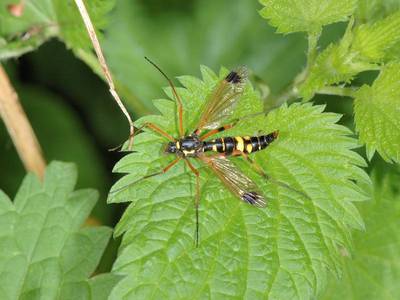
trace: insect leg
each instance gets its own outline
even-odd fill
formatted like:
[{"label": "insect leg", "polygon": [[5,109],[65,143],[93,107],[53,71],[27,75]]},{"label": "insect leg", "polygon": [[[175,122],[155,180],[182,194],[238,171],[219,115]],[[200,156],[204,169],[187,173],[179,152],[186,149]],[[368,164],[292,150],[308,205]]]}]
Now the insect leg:
[{"label": "insect leg", "polygon": [[[133,144],[133,138],[137,135],[135,134],[144,128],[144,127],[148,127],[150,129],[166,138],[171,141],[175,141],[175,139],[170,135],[166,132],[154,124],[152,123],[146,123],[144,124],[135,130],[136,133],[130,136],[130,147],[129,149],[130,151]],[[121,144],[108,150],[109,151],[113,151],[117,150],[122,147],[124,143]]]},{"label": "insect leg", "polygon": [[179,122],[179,132],[181,137],[185,136],[184,135],[183,120],[183,106],[182,101],[178,93],[177,92],[175,87],[173,83],[166,74],[162,71],[160,67],[158,66],[148,58],[146,57],[144,58],[150,63],[165,77],[169,84],[172,90],[174,96],[176,100],[178,112]]},{"label": "insect leg", "polygon": [[200,182],[199,171],[191,164],[189,160],[185,159],[186,164],[187,164],[196,177],[196,194],[195,201],[196,221],[195,240],[196,247],[198,247],[199,243],[199,212],[200,192]]},{"label": "insect leg", "polygon": [[269,180],[275,184],[288,189],[295,192],[300,195],[306,198],[311,199],[308,195],[303,192],[293,188],[287,184],[278,180],[277,180],[270,176],[265,173],[265,172],[260,165],[259,165],[253,160],[245,153],[240,151],[235,151],[231,154],[235,156],[241,155],[250,165],[255,171],[267,181]]},{"label": "insect leg", "polygon": [[118,193],[126,189],[131,186],[151,177],[164,174],[169,170],[177,163],[183,158],[180,157],[178,157],[170,163],[160,171],[147,175],[133,182],[115,190],[109,192],[112,194]]},{"label": "insect leg", "polygon": [[234,122],[220,127],[212,130],[208,132],[202,136],[200,138],[201,142],[202,141],[210,137],[211,136],[224,131],[230,129],[236,125],[237,123],[237,121]]},{"label": "insect leg", "polygon": [[257,173],[263,177],[267,179],[268,179],[268,176],[260,166],[245,153],[241,151],[235,150],[234,150],[231,155],[234,156],[242,156],[246,161],[250,163],[250,164]]},{"label": "insect leg", "polygon": [[[238,122],[243,120],[250,119],[256,117],[260,115],[265,115],[265,113],[264,112],[260,112],[258,113],[250,114],[236,119],[231,122],[233,123],[228,124],[212,130],[208,132],[200,138],[202,139],[200,140],[204,140],[209,137],[215,134],[231,128],[237,125]],[[203,130],[202,128],[198,128],[193,132],[197,135],[201,135],[201,134]]]},{"label": "insect leg", "polygon": [[171,141],[175,141],[175,139],[170,135],[166,132],[154,124],[152,123],[144,123],[139,129],[139,130],[145,127],[147,127],[157,133],[163,136],[169,140]]}]

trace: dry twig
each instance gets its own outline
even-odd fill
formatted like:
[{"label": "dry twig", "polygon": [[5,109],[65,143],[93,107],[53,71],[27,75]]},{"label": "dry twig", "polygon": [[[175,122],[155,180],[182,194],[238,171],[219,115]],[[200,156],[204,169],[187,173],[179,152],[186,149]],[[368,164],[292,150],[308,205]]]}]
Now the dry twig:
[{"label": "dry twig", "polygon": [[24,165],[26,170],[35,173],[39,178],[43,179],[46,164],[39,144],[34,132],[20,103],[17,94],[13,88],[5,71],[0,64],[0,114],[12,139],[18,153]]},{"label": "dry twig", "polygon": [[128,150],[132,148],[134,132],[134,127],[133,122],[128,112],[115,89],[115,86],[112,78],[111,73],[108,67],[101,49],[101,47],[96,34],[95,30],[83,1],[84,0],[74,0],[79,10],[92,43],[103,72],[109,86],[109,90],[111,94],[128,120],[130,128],[130,134]]}]

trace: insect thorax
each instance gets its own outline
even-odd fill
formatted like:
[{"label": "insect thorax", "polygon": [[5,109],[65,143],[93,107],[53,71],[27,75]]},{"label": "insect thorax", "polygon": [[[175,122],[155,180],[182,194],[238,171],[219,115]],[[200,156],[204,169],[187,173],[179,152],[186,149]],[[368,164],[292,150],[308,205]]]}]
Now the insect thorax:
[{"label": "insect thorax", "polygon": [[203,143],[199,138],[197,135],[193,134],[188,136],[187,136],[180,139],[174,142],[169,142],[166,149],[166,153],[174,153],[178,155],[178,156],[189,157],[193,157],[197,155],[197,153],[202,152],[203,147]]}]

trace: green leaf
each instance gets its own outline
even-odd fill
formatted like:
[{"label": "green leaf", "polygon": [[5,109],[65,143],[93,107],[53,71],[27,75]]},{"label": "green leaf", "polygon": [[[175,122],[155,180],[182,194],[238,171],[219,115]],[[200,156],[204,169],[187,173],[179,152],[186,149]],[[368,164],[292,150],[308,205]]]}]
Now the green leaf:
[{"label": "green leaf", "polygon": [[[71,48],[75,51],[82,50],[87,51],[92,48],[88,35],[78,10],[73,0],[58,0],[52,1],[44,0],[26,1],[24,11],[22,17],[16,17],[10,14],[5,3],[0,6],[0,18],[2,22],[0,29],[0,60],[16,57],[33,50],[52,37],[57,37],[66,43],[67,47]],[[114,5],[115,1],[103,0],[85,1],[89,13],[96,29],[99,30],[104,29],[106,24],[106,14],[111,10]]]},{"label": "green leaf", "polygon": [[388,60],[400,60],[400,41],[387,50],[386,55]]},{"label": "green leaf", "polygon": [[342,21],[346,21],[356,8],[357,0],[327,0],[323,1],[315,0],[304,1],[298,0],[260,0],[260,3],[265,6],[260,12],[262,17],[266,18],[272,26],[277,27],[277,31],[281,33],[287,33],[303,31],[312,32],[321,32],[322,26]]},{"label": "green leaf", "polygon": [[106,300],[115,286],[121,279],[122,277],[114,274],[108,273],[104,274],[98,275],[90,279],[91,295],[91,299],[98,300],[102,300],[102,299]]},{"label": "green leaf", "polygon": [[[74,49],[75,51],[79,49],[90,50],[92,47],[87,31],[83,24],[82,18],[73,0],[59,0],[54,2],[54,10],[56,13],[56,20],[60,27],[60,38],[66,43],[67,47]],[[95,29],[99,32],[106,27],[107,23],[106,15],[114,6],[115,0],[94,0],[89,1],[85,1],[85,4]]]},{"label": "green leaf", "polygon": [[[72,161],[78,165],[80,170],[77,185],[79,187],[85,187],[90,186],[95,188],[104,195],[109,190],[106,190],[107,183],[107,171],[105,166],[103,166],[100,153],[83,127],[76,112],[63,102],[62,98],[41,88],[18,84],[14,81],[22,105],[26,112],[43,149],[43,154],[48,160],[59,159],[65,161]],[[8,149],[4,147],[0,153],[0,162],[1,170],[8,176],[1,176],[0,181],[0,187],[6,191],[15,192],[19,186],[18,178],[21,178],[25,173],[17,153],[12,146]],[[91,215],[100,219],[107,224],[112,217],[106,203],[98,201]],[[6,141],[10,139],[4,127],[0,129],[0,140]]]},{"label": "green leaf", "polygon": [[366,221],[366,232],[356,232],[354,235],[354,250],[351,254],[344,252],[343,260],[345,264],[343,277],[339,280],[332,278],[330,281],[329,287],[323,295],[318,299],[349,299],[353,300],[364,299],[400,299],[400,288],[398,282],[400,275],[400,263],[399,259],[400,245],[400,235],[398,229],[400,225],[400,196],[398,188],[398,183],[400,179],[399,174],[390,173],[385,175],[381,183],[375,176],[374,185],[375,190],[373,201],[359,205],[362,215]]},{"label": "green leaf", "polygon": [[377,63],[398,57],[397,51],[400,44],[400,11],[381,20],[371,24],[363,24],[353,27],[353,20],[350,21],[347,29],[343,37],[339,43],[331,44],[319,54],[315,61],[311,66],[307,77],[300,87],[300,93],[305,101],[311,99],[315,93],[322,91],[324,87],[336,84],[343,84],[350,83],[357,74],[366,70],[379,69]]},{"label": "green leaf", "polygon": [[0,194],[0,299],[91,299],[91,281],[87,279],[94,271],[108,242],[111,232],[110,228],[102,227],[80,228],[96,202],[98,196],[96,192],[92,190],[73,191],[77,176],[75,168],[72,164],[53,162],[47,168],[43,184],[32,174],[26,176],[13,202],[1,191]]},{"label": "green leaf", "polygon": [[[364,159],[350,149],[356,147],[356,141],[348,136],[350,131],[336,123],[341,116],[331,113],[322,113],[324,107],[294,104],[289,107],[285,106],[273,111],[266,117],[260,115],[242,119],[235,128],[223,133],[224,136],[266,133],[279,129],[281,135],[268,149],[251,155],[271,177],[292,187],[292,189],[261,178],[240,158],[230,158],[242,171],[255,180],[269,201],[267,209],[258,209],[241,202],[232,195],[208,168],[193,160],[201,175],[200,228],[200,247],[195,248],[193,236],[195,228],[194,194],[195,188],[193,175],[182,162],[163,175],[152,177],[130,185],[145,175],[158,171],[174,158],[160,154],[166,140],[150,132],[142,133],[135,138],[134,152],[126,155],[115,167],[116,172],[129,173],[113,186],[109,195],[109,202],[131,202],[116,228],[115,235],[124,234],[118,258],[113,268],[114,273],[127,275],[112,292],[111,299],[202,299],[207,298],[220,299],[233,298],[310,299],[324,286],[327,271],[340,272],[338,249],[349,246],[350,228],[363,228],[363,222],[351,201],[361,201],[367,198],[363,191],[355,182],[369,185],[369,179],[359,167],[365,165]],[[185,108],[184,121],[188,132],[194,129],[201,105],[218,80],[217,76],[208,69],[202,67],[203,81],[189,76],[179,77],[186,89],[179,89]],[[152,121],[171,134],[177,136],[176,112],[174,101],[159,100],[154,102],[163,115],[145,117],[137,122]],[[257,93],[248,86],[232,118],[262,111],[262,104]]]},{"label": "green leaf", "polygon": [[387,16],[400,9],[400,2],[397,0],[359,0],[357,6],[355,13],[356,18],[358,23],[369,23],[374,22],[383,18]]},{"label": "green leaf", "polygon": [[359,134],[360,141],[366,144],[368,155],[371,159],[376,149],[386,161],[391,161],[400,162],[400,121],[399,117],[400,109],[400,62],[393,62],[384,67],[378,77],[371,86],[365,85],[357,92],[354,104],[356,130]]},{"label": "green leaf", "polygon": [[359,60],[358,53],[351,50],[351,45],[353,38],[352,30],[353,22],[351,20],[343,37],[339,43],[331,44],[319,54],[314,63],[311,67],[308,75],[305,81],[300,87],[300,93],[305,101],[310,100],[314,95],[317,92],[326,86],[341,83],[348,83],[353,79],[355,75],[363,71],[368,70],[375,66],[372,64]]},{"label": "green leaf", "polygon": [[387,53],[396,43],[400,42],[400,10],[383,19],[372,24],[364,24],[356,27],[354,31],[354,37],[352,45],[352,51],[358,52],[362,59],[371,62],[379,62],[386,58]]}]

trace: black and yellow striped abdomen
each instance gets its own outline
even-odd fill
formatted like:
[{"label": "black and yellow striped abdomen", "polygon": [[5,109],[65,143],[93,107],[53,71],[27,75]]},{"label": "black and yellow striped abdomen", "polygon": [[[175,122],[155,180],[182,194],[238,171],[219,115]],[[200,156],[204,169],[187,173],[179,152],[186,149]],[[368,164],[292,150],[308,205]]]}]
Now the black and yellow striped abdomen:
[{"label": "black and yellow striped abdomen", "polygon": [[239,151],[247,154],[255,152],[264,149],[272,142],[276,139],[278,135],[278,130],[267,135],[255,136],[247,136],[225,137],[203,142],[203,151],[205,152],[210,151],[223,153],[230,156],[233,152],[237,152]]}]

